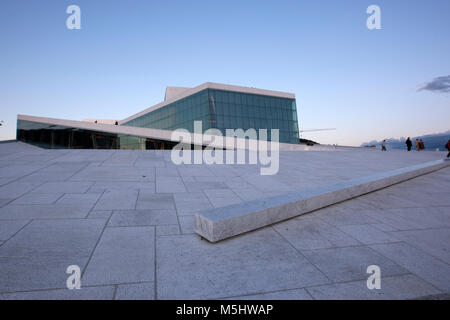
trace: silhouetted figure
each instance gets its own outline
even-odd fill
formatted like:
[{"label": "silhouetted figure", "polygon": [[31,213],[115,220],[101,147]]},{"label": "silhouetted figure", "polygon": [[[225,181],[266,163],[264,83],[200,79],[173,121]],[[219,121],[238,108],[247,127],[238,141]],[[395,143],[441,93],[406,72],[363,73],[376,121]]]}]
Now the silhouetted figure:
[{"label": "silhouetted figure", "polygon": [[447,158],[450,158],[450,138],[445,146],[445,148],[449,151],[447,155]]},{"label": "silhouetted figure", "polygon": [[118,121],[115,121],[115,125],[118,125]]},{"label": "silhouetted figure", "polygon": [[97,119],[96,121],[95,119],[94,123],[98,123]]},{"label": "silhouetted figure", "polygon": [[417,138],[415,141],[415,147],[418,152],[419,150],[419,141]]},{"label": "silhouetted figure", "polygon": [[411,143],[410,137],[408,137],[405,143],[406,143],[407,149],[407,151],[411,151],[412,145],[412,141]]},{"label": "silhouetted figure", "polygon": [[386,146],[386,140],[383,140],[382,144],[381,145],[381,150],[383,151],[387,151]]}]

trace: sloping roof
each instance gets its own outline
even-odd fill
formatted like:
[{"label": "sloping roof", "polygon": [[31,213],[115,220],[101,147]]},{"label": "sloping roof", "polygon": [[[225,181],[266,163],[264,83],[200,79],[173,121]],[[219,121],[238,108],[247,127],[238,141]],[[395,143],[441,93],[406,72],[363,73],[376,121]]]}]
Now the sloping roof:
[{"label": "sloping roof", "polygon": [[[58,119],[54,118],[40,117],[25,115],[18,115],[16,119],[59,126],[70,127],[102,132],[135,136],[160,140],[179,142],[184,140],[179,134],[171,135],[175,131],[122,125],[115,125],[98,123],[94,123],[82,121]],[[228,148],[228,146],[235,146],[239,149],[248,149],[253,150],[257,146],[253,144],[254,140],[250,140],[242,138],[230,137],[225,137],[222,142],[214,135],[189,133],[193,144],[215,147],[222,148]],[[298,150],[309,150],[310,148],[304,145],[283,143],[273,143],[275,142],[267,142],[268,148],[271,148],[272,144],[281,151]],[[316,151],[330,149],[327,147],[317,146],[310,150]]]},{"label": "sloping roof", "polygon": [[174,98],[179,95],[180,95],[187,90],[191,89],[192,88],[181,87],[167,86],[166,89],[164,101]]}]

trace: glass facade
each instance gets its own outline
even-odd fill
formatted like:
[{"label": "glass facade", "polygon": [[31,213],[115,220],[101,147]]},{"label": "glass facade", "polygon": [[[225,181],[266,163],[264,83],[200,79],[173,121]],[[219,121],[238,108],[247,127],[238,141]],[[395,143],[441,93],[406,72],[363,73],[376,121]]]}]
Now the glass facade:
[{"label": "glass facade", "polygon": [[193,95],[184,98],[122,124],[124,125],[171,130],[183,128],[193,132],[194,120],[200,120],[204,131],[211,128],[220,129],[224,135],[226,129],[242,129],[246,130],[250,128],[259,129],[268,129],[268,139],[270,140],[270,129],[279,129],[279,142],[299,144],[299,134],[296,103],[295,99],[277,97],[212,89],[206,89]]},{"label": "glass facade", "polygon": [[165,141],[141,137],[88,130],[70,127],[47,124],[21,120],[17,120],[17,140],[38,146],[43,148],[58,149],[142,149],[172,149],[176,144],[175,142]]}]

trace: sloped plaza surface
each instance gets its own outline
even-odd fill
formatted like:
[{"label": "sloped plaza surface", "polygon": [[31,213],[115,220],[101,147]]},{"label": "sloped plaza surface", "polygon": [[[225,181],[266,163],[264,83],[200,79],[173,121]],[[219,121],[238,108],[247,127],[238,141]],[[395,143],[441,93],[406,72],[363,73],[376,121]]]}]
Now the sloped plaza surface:
[{"label": "sloped plaza surface", "polygon": [[[419,152],[366,150],[354,148],[280,152],[280,171],[274,176],[261,176],[258,165],[176,165],[171,162],[170,151],[150,150],[47,150],[16,142],[0,144],[0,299],[408,299],[450,292],[450,167],[387,188],[214,244],[200,238],[193,230],[195,212],[307,188],[329,184],[444,158],[443,152]],[[77,264],[82,272],[81,289],[68,290],[66,267]],[[368,290],[366,283],[368,265],[378,265],[381,271],[381,289]]]}]

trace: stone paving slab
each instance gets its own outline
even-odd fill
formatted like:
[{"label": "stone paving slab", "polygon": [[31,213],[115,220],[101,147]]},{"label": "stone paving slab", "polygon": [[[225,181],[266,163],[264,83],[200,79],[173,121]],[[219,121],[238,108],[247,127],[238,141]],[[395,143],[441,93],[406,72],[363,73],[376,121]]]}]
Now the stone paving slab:
[{"label": "stone paving slab", "polygon": [[128,284],[118,285],[115,298],[117,300],[155,300],[155,285],[152,281],[148,283]]},{"label": "stone paving slab", "polygon": [[92,210],[87,217],[87,218],[92,219],[101,219],[108,220],[111,216],[113,211],[111,210],[102,210],[96,211]]},{"label": "stone paving slab", "polygon": [[8,184],[1,187],[0,188],[0,199],[9,199],[11,200],[19,197],[34,189],[43,183],[41,182],[12,182]]},{"label": "stone paving slab", "polygon": [[6,205],[12,201],[14,200],[12,199],[0,199],[0,208]]},{"label": "stone paving slab", "polygon": [[409,299],[421,296],[436,294],[440,292],[440,291],[418,277],[410,274],[404,275],[387,277],[383,277],[381,281],[381,289],[368,290],[366,280],[332,284],[309,288],[306,289],[314,299],[323,300],[386,300]]},{"label": "stone paving slab", "polygon": [[0,178],[17,178],[26,176],[45,167],[45,164],[34,165],[20,164],[11,164],[8,166],[3,167],[0,171]]},{"label": "stone paving slab", "polygon": [[95,210],[119,210],[136,209],[136,203],[138,196],[139,192],[135,190],[106,190],[101,196],[99,200],[95,206]]},{"label": "stone paving slab", "polygon": [[[375,224],[379,223],[379,221],[369,216],[364,214],[364,210],[356,209],[352,209],[344,208],[345,204],[341,203],[321,210],[316,212],[315,216],[319,217],[326,222],[330,224],[338,227],[350,225],[358,225]],[[353,199],[352,202],[356,200],[358,199]]]},{"label": "stone paving slab", "polygon": [[109,221],[108,226],[113,227],[121,227],[144,226],[171,225],[178,224],[177,216],[175,210],[169,210],[155,209],[153,210],[134,210],[114,211]]},{"label": "stone paving slab", "polygon": [[99,286],[95,287],[83,287],[80,289],[67,290],[69,289],[45,290],[37,291],[21,292],[0,294],[0,300],[109,300],[113,299],[115,290],[114,286]]},{"label": "stone paving slab", "polygon": [[29,220],[5,220],[0,222],[0,239],[1,241],[5,241],[9,239],[11,237],[28,223],[29,223]]},{"label": "stone paving slab", "polygon": [[90,163],[86,162],[78,162],[76,163],[55,163],[48,165],[40,170],[29,175],[23,177],[18,181],[25,182],[59,182],[67,180],[71,177],[81,169],[85,167]]},{"label": "stone paving slab", "polygon": [[237,194],[231,190],[227,189],[205,189],[204,192],[213,206],[217,208],[219,208],[230,205],[240,203],[243,201],[237,196]]},{"label": "stone paving slab", "polygon": [[163,209],[174,210],[175,208],[174,198],[173,194],[169,193],[163,194],[155,194],[146,190],[140,190],[136,205],[136,209]]},{"label": "stone paving slab", "polygon": [[180,228],[179,224],[174,224],[172,225],[157,225],[156,228],[156,236],[175,235],[179,235],[180,233]]},{"label": "stone paving slab", "polygon": [[100,195],[98,194],[89,194],[91,193],[83,194],[78,194],[74,193],[76,194],[65,194],[57,200],[55,204],[60,205],[76,205],[85,207],[90,209],[91,208],[96,204],[100,197]]},{"label": "stone paving slab", "polygon": [[93,182],[80,182],[62,181],[60,182],[47,182],[41,185],[37,188],[32,191],[34,193],[54,193],[58,194],[63,193],[85,193],[93,184]]},{"label": "stone paving slab", "polygon": [[180,227],[183,234],[193,234],[195,233],[194,228],[194,216],[192,215],[190,216],[180,216],[179,219]]},{"label": "stone paving slab", "polygon": [[333,226],[326,223],[318,218],[302,219],[296,218],[280,223],[274,226],[274,229],[298,250],[311,250],[328,248],[360,245],[361,243],[344,232]]},{"label": "stone paving slab", "polygon": [[156,193],[178,193],[187,192],[183,182],[181,178],[179,177],[158,177],[156,180]]},{"label": "stone paving slab", "polygon": [[205,208],[213,208],[209,200],[206,195],[202,192],[197,192],[191,193],[174,193],[174,199],[178,215],[193,215],[194,212],[201,210]]},{"label": "stone paving slab", "polygon": [[449,264],[450,264],[450,228],[434,228],[436,229],[418,230],[392,232],[391,234],[397,238],[406,242],[415,247],[420,249],[441,260]]},{"label": "stone paving slab", "polygon": [[66,280],[68,276],[65,271],[69,265],[78,265],[82,270],[85,266],[105,224],[104,220],[96,220],[78,219],[76,220],[45,220],[33,221],[0,247],[0,292],[8,292],[43,289],[66,288]]},{"label": "stone paving slab", "polygon": [[130,166],[116,166],[112,167],[104,166],[99,166],[97,167],[88,167],[79,172],[70,178],[71,181],[131,181],[144,182],[155,181],[155,168],[138,168]]},{"label": "stone paving slab", "polygon": [[256,295],[240,296],[236,297],[232,297],[224,300],[312,300],[311,295],[304,289],[295,289],[291,290],[279,291],[276,292],[264,293]]},{"label": "stone paving slab", "polygon": [[[411,219],[402,215],[402,212],[410,213],[412,212],[411,208],[404,208],[400,209],[390,209],[364,210],[364,214],[368,215],[374,219],[378,220],[378,222],[390,227],[393,231],[404,230],[411,230],[428,228],[432,227],[436,227],[436,223],[431,215],[424,216],[418,220],[411,218]],[[429,212],[435,208],[427,208],[426,211]],[[440,223],[439,227],[443,226]]]},{"label": "stone paving slab", "polygon": [[8,205],[0,208],[0,220],[17,219],[66,219],[85,218],[91,209],[82,204],[71,204],[67,205],[63,204],[54,204],[52,205]]},{"label": "stone paving slab", "polygon": [[439,289],[445,292],[450,292],[450,266],[428,254],[405,243],[396,243],[394,244],[383,244],[371,246],[374,250],[400,265]]},{"label": "stone paving slab", "polygon": [[86,285],[102,285],[143,282],[155,281],[154,275],[155,259],[154,246],[155,234],[154,227],[121,227],[119,228],[106,228],[99,243],[94,252],[91,260],[81,281]]},{"label": "stone paving slab", "polygon": [[381,231],[386,232],[395,231],[398,229],[394,229],[396,228],[390,226],[383,223],[376,223],[374,224],[370,224],[370,226],[372,226],[376,228]]},{"label": "stone paving slab", "polygon": [[450,205],[445,207],[411,208],[392,209],[387,211],[393,215],[396,215],[405,219],[413,223],[419,228],[416,229],[431,228],[435,228],[450,227],[450,210],[447,209]]},{"label": "stone paving slab", "polygon": [[[2,186],[11,182],[17,179],[15,178],[0,178],[0,186]],[[5,162],[4,166],[8,166],[9,164],[10,163],[6,164]]]},{"label": "stone paving slab", "polygon": [[339,282],[355,280],[368,279],[367,267],[371,265],[376,265],[380,267],[384,276],[401,275],[409,272],[406,269],[395,263],[368,247],[361,246],[357,247],[336,248],[308,251],[303,252],[309,261],[319,268],[325,275],[334,282]]},{"label": "stone paving slab", "polygon": [[158,299],[194,299],[217,298],[254,294],[260,292],[302,287],[310,285],[327,283],[328,279],[285,241],[274,230],[264,229],[216,244],[211,244],[194,235],[172,236],[165,236],[157,238],[157,285]]},{"label": "stone paving slab", "polygon": [[136,182],[112,181],[114,182],[106,181],[97,181],[89,188],[88,192],[93,193],[102,193],[108,190],[139,190],[144,189],[148,192],[155,190],[155,182]]},{"label": "stone paving slab", "polygon": [[393,235],[382,231],[373,226],[369,224],[364,225],[350,225],[338,227],[343,231],[359,241],[365,244],[371,244],[386,243],[399,242],[400,240]]},{"label": "stone paving slab", "polygon": [[63,196],[64,195],[60,193],[44,194],[39,194],[29,193],[11,202],[11,205],[29,205],[52,204],[57,201],[57,200]]}]

